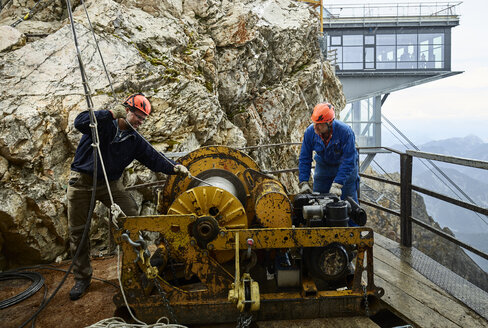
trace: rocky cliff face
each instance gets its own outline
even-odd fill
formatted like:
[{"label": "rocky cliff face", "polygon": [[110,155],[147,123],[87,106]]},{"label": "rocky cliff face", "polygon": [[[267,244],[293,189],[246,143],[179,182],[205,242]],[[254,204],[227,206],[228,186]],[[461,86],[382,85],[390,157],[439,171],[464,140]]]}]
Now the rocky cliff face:
[{"label": "rocky cliff face", "polygon": [[[413,246],[421,251],[433,259],[482,289],[488,292],[488,274],[481,269],[460,247],[413,223]],[[400,207],[400,191],[398,187],[386,184],[369,179],[362,179],[361,192],[361,198],[368,200],[375,200],[382,206],[399,212]],[[371,226],[377,232],[388,237],[393,240],[400,242],[400,218],[382,211],[366,206],[368,213],[368,226]],[[413,191],[412,196],[412,217],[416,218],[452,236],[455,235],[447,228],[441,228],[437,222],[433,218],[428,215],[423,197]],[[368,169],[368,174],[382,177],[389,180],[400,182],[400,175],[397,173],[389,173],[388,176],[382,176]]]},{"label": "rocky cliff face", "polygon": [[[306,4],[289,0],[167,0],[123,1],[99,0],[84,2],[114,89],[113,94],[96,49],[89,22],[80,1],[72,1],[78,40],[96,109],[106,109],[129,94],[143,91],[150,99],[155,111],[139,131],[160,151],[191,151],[203,145],[217,144],[238,147],[279,142],[299,141],[315,104],[322,101],[333,102],[338,111],[346,105],[340,84],[328,65],[320,58],[317,38],[319,25],[317,16]],[[73,127],[73,121],[77,114],[87,109],[71,30],[64,0],[44,1],[36,10],[32,18],[12,28],[8,26],[34,6],[34,0],[13,0],[0,12],[0,174],[1,186],[0,231],[1,267],[14,264],[54,260],[58,256],[66,256],[67,225],[65,189],[69,168],[80,134]],[[263,168],[297,167],[297,149],[287,150],[279,149],[251,153]],[[124,178],[129,185],[157,180],[162,178],[135,163],[125,173]],[[107,210],[98,206],[93,222],[92,241],[106,239],[103,218]],[[134,193],[144,214],[152,210],[150,191]],[[289,175],[283,178],[288,188],[296,187],[296,177]]]}]

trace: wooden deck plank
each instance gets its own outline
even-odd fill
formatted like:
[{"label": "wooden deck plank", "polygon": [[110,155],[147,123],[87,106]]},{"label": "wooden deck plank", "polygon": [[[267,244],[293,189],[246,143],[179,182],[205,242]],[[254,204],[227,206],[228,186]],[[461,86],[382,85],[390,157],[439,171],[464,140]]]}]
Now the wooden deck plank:
[{"label": "wooden deck plank", "polygon": [[411,320],[411,322],[420,327],[488,327],[488,322],[483,318],[429,280],[410,266],[407,262],[403,261],[387,250],[376,243],[374,248],[375,284],[385,289],[385,294],[382,298],[383,301],[394,309],[402,316]]},{"label": "wooden deck plank", "polygon": [[393,313],[407,321],[410,324],[416,327],[443,327],[464,328],[461,326],[456,324],[440,315],[431,309],[422,305],[422,303],[407,295],[400,289],[396,286],[381,278],[377,277],[378,284],[385,288],[385,294],[381,300],[391,307]]}]

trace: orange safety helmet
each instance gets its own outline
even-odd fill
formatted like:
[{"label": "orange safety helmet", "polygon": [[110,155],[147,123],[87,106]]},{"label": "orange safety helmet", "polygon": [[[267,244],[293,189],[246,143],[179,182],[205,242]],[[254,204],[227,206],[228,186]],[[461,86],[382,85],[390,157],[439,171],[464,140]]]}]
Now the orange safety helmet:
[{"label": "orange safety helmet", "polygon": [[124,106],[129,108],[130,109],[137,109],[141,111],[147,115],[149,115],[151,111],[151,105],[149,101],[145,96],[145,95],[141,93],[137,93],[132,95],[127,98],[126,99],[123,104]]},{"label": "orange safety helmet", "polygon": [[334,120],[335,116],[334,108],[332,104],[328,103],[320,103],[315,106],[311,118],[312,122],[317,123],[325,123],[330,124]]}]

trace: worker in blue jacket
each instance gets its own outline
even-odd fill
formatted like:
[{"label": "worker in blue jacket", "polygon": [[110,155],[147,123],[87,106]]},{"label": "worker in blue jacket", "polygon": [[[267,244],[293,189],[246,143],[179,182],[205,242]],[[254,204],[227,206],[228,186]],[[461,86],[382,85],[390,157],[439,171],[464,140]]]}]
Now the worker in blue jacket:
[{"label": "worker in blue jacket", "polygon": [[[133,198],[123,185],[121,177],[126,167],[135,159],[153,171],[168,174],[179,174],[190,177],[189,169],[172,161],[156,150],[149,144],[135,131],[144,121],[151,112],[151,105],[148,99],[142,94],[134,94],[127,98],[122,105],[115,106],[113,110],[102,110],[93,112],[96,118],[100,152],[103,160],[103,167],[98,155],[97,164],[97,184],[95,197],[110,209],[111,205],[110,192],[113,200],[127,216],[138,216],[138,206]],[[74,123],[75,128],[83,134],[76,150],[75,157],[71,165],[71,172],[68,183],[67,197],[68,201],[68,220],[70,239],[70,248],[73,259],[73,271],[75,279],[75,284],[69,295],[71,300],[77,300],[86,292],[90,284],[92,273],[92,268],[90,262],[90,246],[88,238],[80,245],[85,225],[88,218],[93,186],[93,143],[90,122],[90,114],[87,110],[77,116]],[[103,170],[105,169],[109,183],[108,188],[104,180]],[[78,246],[81,247],[78,257],[74,258]]]},{"label": "worker in blue jacket", "polygon": [[329,103],[320,103],[315,106],[311,119],[313,123],[305,130],[299,158],[299,193],[308,193],[312,192],[309,182],[311,171],[313,151],[315,151],[315,171],[313,181],[313,191],[321,193],[332,193],[343,199],[350,195],[357,203],[357,193],[359,181],[358,168],[358,155],[355,146],[355,137],[354,133],[350,127],[344,123],[335,119],[334,107]]}]

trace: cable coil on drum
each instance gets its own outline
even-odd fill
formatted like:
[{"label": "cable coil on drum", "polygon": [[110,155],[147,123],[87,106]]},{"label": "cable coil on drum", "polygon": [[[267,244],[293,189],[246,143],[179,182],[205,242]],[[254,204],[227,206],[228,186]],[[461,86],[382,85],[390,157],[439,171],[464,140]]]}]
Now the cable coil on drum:
[{"label": "cable coil on drum", "polygon": [[40,274],[36,272],[12,272],[8,273],[0,273],[0,281],[11,280],[17,280],[22,279],[27,280],[31,280],[32,284],[28,288],[22,292],[12,297],[5,300],[0,301],[0,309],[3,309],[18,303],[28,298],[34,294],[43,286],[44,282],[44,277]]}]

